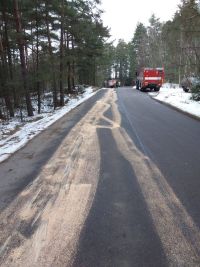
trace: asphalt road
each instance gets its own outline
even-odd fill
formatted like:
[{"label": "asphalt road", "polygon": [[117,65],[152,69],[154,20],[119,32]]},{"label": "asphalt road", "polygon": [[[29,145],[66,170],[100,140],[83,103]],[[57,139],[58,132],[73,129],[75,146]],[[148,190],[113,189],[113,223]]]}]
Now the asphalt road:
[{"label": "asphalt road", "polygon": [[200,266],[200,128],[200,122],[155,101],[146,94],[129,88],[119,88],[115,90],[102,90],[93,97],[50,127],[0,166],[1,177],[0,182],[0,266],[68,266],[79,267],[107,266],[111,267],[142,266]]},{"label": "asphalt road", "polygon": [[40,172],[42,168],[48,161],[71,130],[90,109],[91,109],[95,102],[103,96],[105,92],[104,91],[100,91],[93,97],[66,115],[29,142],[25,147],[20,150],[7,160],[0,164],[0,172],[1,176],[0,183],[0,211],[7,207],[25,187],[31,184]]}]

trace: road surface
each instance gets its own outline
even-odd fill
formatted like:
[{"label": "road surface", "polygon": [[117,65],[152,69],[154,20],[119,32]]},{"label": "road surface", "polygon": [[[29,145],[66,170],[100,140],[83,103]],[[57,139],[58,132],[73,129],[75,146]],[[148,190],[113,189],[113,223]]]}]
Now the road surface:
[{"label": "road surface", "polygon": [[0,266],[71,266],[76,267],[111,266],[200,266],[200,138],[200,122],[152,100],[147,94],[139,92],[131,88],[119,88],[100,91],[92,98],[62,118],[34,139],[26,146],[0,165]]}]

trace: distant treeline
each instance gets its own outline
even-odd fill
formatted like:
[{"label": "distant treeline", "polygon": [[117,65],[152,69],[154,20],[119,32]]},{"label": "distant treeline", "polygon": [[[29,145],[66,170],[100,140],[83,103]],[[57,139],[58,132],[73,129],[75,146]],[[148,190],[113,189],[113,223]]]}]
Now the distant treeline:
[{"label": "distant treeline", "polygon": [[110,76],[114,74],[115,78],[119,78],[123,84],[130,84],[135,78],[135,73],[142,67],[165,67],[166,80],[178,83],[185,76],[200,76],[200,7],[198,7],[198,1],[192,0],[182,0],[180,5],[173,19],[164,23],[160,22],[160,19],[153,14],[149,20],[149,26],[145,27],[142,23],[138,23],[133,37],[131,42],[127,43],[120,39],[116,48],[111,47],[111,55],[113,55],[112,62],[112,71],[110,72]]}]

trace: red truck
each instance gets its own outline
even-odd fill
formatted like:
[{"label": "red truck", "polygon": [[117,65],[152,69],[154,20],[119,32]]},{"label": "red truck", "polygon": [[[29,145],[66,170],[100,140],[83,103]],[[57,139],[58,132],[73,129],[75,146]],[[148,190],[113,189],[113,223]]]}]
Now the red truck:
[{"label": "red truck", "polygon": [[135,73],[137,74],[136,85],[136,89],[143,91],[146,91],[147,88],[152,89],[150,90],[154,89],[155,91],[159,91],[164,81],[164,68],[142,68],[140,72],[139,73]]}]

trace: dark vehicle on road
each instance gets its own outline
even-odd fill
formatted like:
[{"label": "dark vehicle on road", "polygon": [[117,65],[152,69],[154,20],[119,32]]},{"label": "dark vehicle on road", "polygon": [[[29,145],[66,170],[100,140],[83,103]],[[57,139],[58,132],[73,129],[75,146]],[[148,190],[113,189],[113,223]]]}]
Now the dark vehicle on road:
[{"label": "dark vehicle on road", "polygon": [[185,92],[191,92],[193,87],[196,87],[194,86],[200,85],[200,78],[196,77],[185,77],[181,82],[181,86]]}]

